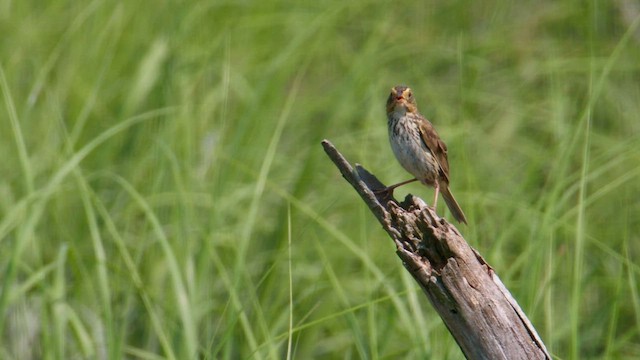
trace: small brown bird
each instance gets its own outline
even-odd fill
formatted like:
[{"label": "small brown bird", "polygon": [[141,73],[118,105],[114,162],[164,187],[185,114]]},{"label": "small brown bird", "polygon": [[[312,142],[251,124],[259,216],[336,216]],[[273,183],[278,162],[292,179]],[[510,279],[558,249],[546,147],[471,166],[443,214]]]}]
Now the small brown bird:
[{"label": "small brown bird", "polygon": [[405,170],[412,174],[416,178],[387,187],[382,192],[392,192],[397,187],[418,180],[423,184],[435,188],[433,206],[434,210],[437,204],[438,194],[441,193],[449,209],[456,220],[463,223],[467,223],[466,217],[449,189],[449,168],[446,145],[440,138],[432,124],[418,112],[417,105],[411,89],[405,86],[395,86],[391,90],[386,106],[388,122],[389,137],[392,149],[397,159]]}]

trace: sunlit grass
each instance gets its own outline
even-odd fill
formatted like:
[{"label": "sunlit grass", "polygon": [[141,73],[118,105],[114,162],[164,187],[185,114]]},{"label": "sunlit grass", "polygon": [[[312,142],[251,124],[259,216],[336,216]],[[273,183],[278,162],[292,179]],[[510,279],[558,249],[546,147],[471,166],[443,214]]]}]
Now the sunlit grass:
[{"label": "sunlit grass", "polygon": [[[421,111],[431,119],[450,149],[452,188],[471,223],[460,228],[468,241],[484,255],[522,306],[554,356],[561,359],[640,358],[640,265],[640,182],[640,110],[639,15],[623,14],[618,2],[484,3],[422,3],[385,6],[375,2],[150,3],[75,2],[0,2],[0,60],[0,154],[1,337],[0,358],[272,359],[277,358],[462,358],[457,345],[395,255],[394,246],[323,153],[319,141],[327,137],[353,162],[361,163],[388,184],[408,178],[389,151],[383,103],[390,87],[401,82],[414,88]],[[414,183],[396,191],[399,198],[409,192],[430,200],[432,191]]]}]

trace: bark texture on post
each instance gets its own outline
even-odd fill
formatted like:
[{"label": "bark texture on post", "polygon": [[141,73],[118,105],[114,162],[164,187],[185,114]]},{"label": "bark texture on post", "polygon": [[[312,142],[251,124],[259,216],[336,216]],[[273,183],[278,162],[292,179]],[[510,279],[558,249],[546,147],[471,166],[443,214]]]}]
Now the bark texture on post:
[{"label": "bark texture on post", "polygon": [[493,270],[476,251],[469,246],[455,227],[439,216],[420,199],[409,195],[400,203],[387,194],[376,195],[374,191],[386,188],[379,180],[362,167],[356,164],[355,170],[329,141],[324,140],[322,144],[326,152],[345,178],[355,189],[385,229],[397,246],[397,253],[405,267],[419,284],[468,359],[552,359],[538,334],[522,310]]}]

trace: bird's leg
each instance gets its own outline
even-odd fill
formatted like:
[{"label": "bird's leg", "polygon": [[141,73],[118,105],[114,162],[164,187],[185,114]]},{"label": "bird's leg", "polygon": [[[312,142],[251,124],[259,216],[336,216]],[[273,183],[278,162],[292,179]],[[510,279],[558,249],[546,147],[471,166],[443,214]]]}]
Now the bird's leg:
[{"label": "bird's leg", "polygon": [[439,192],[439,184],[437,180],[435,182],[435,193],[433,202],[433,206],[432,206],[435,212],[437,203]]},{"label": "bird's leg", "polygon": [[386,187],[386,188],[374,191],[375,194],[382,194],[387,193],[393,196],[393,193],[394,189],[401,186],[418,180],[417,178],[415,178],[405,181]]}]

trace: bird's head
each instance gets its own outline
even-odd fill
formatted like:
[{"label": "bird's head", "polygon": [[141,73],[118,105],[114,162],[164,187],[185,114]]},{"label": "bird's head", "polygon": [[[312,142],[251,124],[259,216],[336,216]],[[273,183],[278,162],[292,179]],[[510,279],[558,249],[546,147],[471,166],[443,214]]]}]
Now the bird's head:
[{"label": "bird's head", "polygon": [[402,115],[406,113],[417,113],[417,105],[411,89],[406,86],[399,85],[392,88],[389,96],[387,102],[386,106],[387,114],[398,113]]}]

